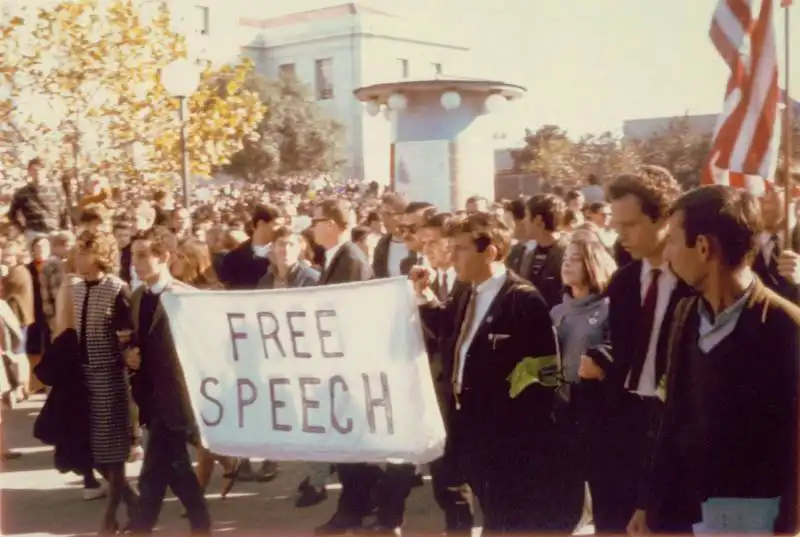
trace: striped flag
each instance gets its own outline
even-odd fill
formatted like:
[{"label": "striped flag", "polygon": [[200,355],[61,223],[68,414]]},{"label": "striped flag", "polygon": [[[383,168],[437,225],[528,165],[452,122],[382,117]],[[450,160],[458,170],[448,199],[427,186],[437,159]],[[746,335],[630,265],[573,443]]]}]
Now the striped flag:
[{"label": "striped flag", "polygon": [[703,179],[704,184],[724,184],[748,190],[755,194],[763,193],[773,176],[777,160],[780,141],[780,92],[778,82],[778,62],[774,23],[773,0],[719,0],[712,22],[710,33],[711,40],[731,71],[726,89],[723,109],[718,118],[711,151]]}]

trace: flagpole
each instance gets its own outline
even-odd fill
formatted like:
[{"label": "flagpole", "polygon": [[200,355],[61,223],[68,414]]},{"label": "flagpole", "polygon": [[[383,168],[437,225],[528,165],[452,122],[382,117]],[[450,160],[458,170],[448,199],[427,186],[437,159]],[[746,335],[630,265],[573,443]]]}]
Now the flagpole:
[{"label": "flagpole", "polygon": [[782,2],[784,14],[785,36],[785,66],[784,70],[785,84],[784,92],[785,97],[784,122],[784,160],[785,180],[784,201],[785,227],[784,244],[791,245],[791,220],[789,216],[791,208],[791,199],[793,194],[792,165],[793,112],[793,102],[790,96],[790,52],[791,48],[790,29],[790,13],[791,2]]}]

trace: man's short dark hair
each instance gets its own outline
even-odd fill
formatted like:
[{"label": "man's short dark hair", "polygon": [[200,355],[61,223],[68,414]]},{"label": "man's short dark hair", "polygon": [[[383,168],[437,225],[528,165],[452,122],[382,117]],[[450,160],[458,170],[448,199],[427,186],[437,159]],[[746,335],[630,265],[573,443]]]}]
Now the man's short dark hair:
[{"label": "man's short dark hair", "polygon": [[426,218],[422,225],[423,228],[439,229],[443,234],[447,234],[449,229],[453,222],[453,214],[446,212],[442,212],[440,213],[436,213],[431,215]]},{"label": "man's short dark hair", "polygon": [[590,185],[599,185],[600,183],[600,179],[594,174],[589,174],[586,179],[587,184]]},{"label": "man's short dark hair", "polygon": [[169,250],[155,226],[152,228],[136,233],[131,240],[131,245],[139,241],[148,242],[150,251],[155,255],[160,257],[166,254]]},{"label": "man's short dark hair", "polygon": [[680,186],[670,172],[663,167],[651,165],[643,165],[637,172],[623,174],[615,178],[607,187],[607,199],[613,201],[618,200],[628,195],[634,196],[640,201],[642,212],[653,221],[657,221],[665,217],[671,205],[681,192]]},{"label": "man's short dark hair", "polygon": [[565,197],[565,201],[568,202],[579,199],[583,197],[583,194],[578,190],[571,190],[566,193]]},{"label": "man's short dark hair", "polygon": [[381,198],[381,204],[391,205],[396,212],[403,212],[408,204],[408,202],[400,195],[396,193],[385,193]]},{"label": "man's short dark hair", "polygon": [[448,236],[452,237],[462,234],[470,234],[478,252],[483,252],[491,245],[495,246],[497,250],[495,261],[503,261],[507,255],[511,245],[511,233],[507,226],[492,214],[480,212],[454,220],[448,231]]},{"label": "man's short dark hair", "polygon": [[351,242],[357,243],[367,238],[371,232],[369,228],[362,226],[358,226],[351,229]]},{"label": "man's short dark hair", "polygon": [[43,167],[44,165],[42,159],[39,157],[35,157],[28,161],[27,169],[30,171],[33,167]]},{"label": "man's short dark hair", "polygon": [[257,204],[252,211],[252,223],[255,228],[259,222],[271,223],[281,217],[281,212],[279,208],[272,204]]},{"label": "man's short dark hair", "polygon": [[80,213],[79,222],[82,224],[86,224],[103,223],[109,216],[108,212],[103,206],[97,205],[91,205],[84,208]]},{"label": "man's short dark hair", "polygon": [[605,202],[593,202],[586,207],[586,211],[592,214],[596,214],[601,212],[609,205]]},{"label": "man's short dark hair", "polygon": [[687,247],[694,247],[699,235],[705,236],[714,242],[719,250],[722,263],[729,268],[736,268],[749,261],[748,256],[758,247],[758,237],[762,229],[760,207],[756,198],[747,192],[741,192],[731,187],[719,185],[712,185],[698,188],[683,194],[670,208],[668,214],[682,213],[683,225]]},{"label": "man's short dark hair", "polygon": [[524,220],[525,216],[525,198],[518,198],[513,200],[506,203],[504,209],[511,214],[515,221],[519,221]]},{"label": "man's short dark hair", "polygon": [[533,196],[527,201],[526,205],[529,217],[531,221],[540,216],[544,225],[546,230],[552,232],[557,231],[563,228],[566,209],[566,204],[561,198],[553,194],[538,194]]},{"label": "man's short dark hair", "polygon": [[411,214],[428,209],[428,208],[433,207],[432,203],[421,201],[415,201],[407,204],[404,211],[405,214]]},{"label": "man's short dark hair", "polygon": [[317,205],[317,207],[325,217],[332,221],[342,230],[346,230],[349,225],[349,214],[350,206],[342,200],[332,198],[321,200]]}]

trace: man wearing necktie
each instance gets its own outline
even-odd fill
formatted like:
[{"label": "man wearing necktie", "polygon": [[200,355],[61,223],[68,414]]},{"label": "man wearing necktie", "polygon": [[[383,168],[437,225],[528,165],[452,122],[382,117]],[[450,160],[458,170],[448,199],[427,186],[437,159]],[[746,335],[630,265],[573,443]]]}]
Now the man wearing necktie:
[{"label": "man wearing necktie", "polygon": [[[795,218],[785,212],[785,189],[776,187],[764,194],[760,199],[764,229],[758,237],[758,250],[753,261],[753,269],[765,285],[787,299],[796,303],[800,302],[800,242],[800,228],[794,223]],[[791,224],[790,237],[784,236],[787,218]],[[794,211],[795,203],[790,203],[790,211]]]},{"label": "man wearing necktie", "polygon": [[[455,301],[459,294],[468,290],[468,285],[458,281],[453,267],[448,235],[449,228],[455,221],[451,213],[439,213],[429,217],[422,225],[419,234],[423,254],[428,263],[433,279],[430,286],[440,304],[445,304],[452,296]],[[445,531],[449,534],[468,531],[472,524],[472,517],[467,502],[457,490],[463,483],[449,481],[448,469],[450,460],[446,457],[442,457],[429,465],[434,496],[435,500],[445,515]],[[444,373],[443,358],[440,342],[431,332],[426,331],[425,336],[432,374],[441,412],[447,425],[448,400],[452,395],[451,383]]]},{"label": "man wearing necktie", "polygon": [[635,260],[617,271],[608,287],[609,309],[610,349],[591,349],[582,359],[579,375],[583,381],[601,382],[606,405],[598,411],[594,428],[590,429],[587,471],[595,525],[597,533],[624,533],[638,501],[663,402],[659,387],[663,382],[667,366],[667,344],[677,302],[693,292],[672,273],[663,255],[667,228],[667,210],[680,192],[680,186],[666,169],[645,165],[638,173],[621,175],[613,180],[607,188],[612,210],[612,223],[619,233],[621,243]]},{"label": "man wearing necktie", "polygon": [[[451,460],[451,480],[468,484],[482,511],[484,534],[540,531],[571,532],[580,518],[583,490],[566,491],[560,478],[563,464],[557,430],[552,414],[557,377],[556,345],[548,308],[541,296],[530,284],[506,269],[504,261],[510,246],[510,232],[504,224],[491,215],[476,213],[454,223],[450,228],[453,262],[458,279],[471,286],[458,297],[441,304],[431,291],[432,269],[417,266],[410,274],[422,305],[421,311],[424,327],[439,339],[444,362],[444,376],[451,384],[447,426],[448,434],[445,456]],[[578,497],[577,508],[569,498],[570,492]]]}]

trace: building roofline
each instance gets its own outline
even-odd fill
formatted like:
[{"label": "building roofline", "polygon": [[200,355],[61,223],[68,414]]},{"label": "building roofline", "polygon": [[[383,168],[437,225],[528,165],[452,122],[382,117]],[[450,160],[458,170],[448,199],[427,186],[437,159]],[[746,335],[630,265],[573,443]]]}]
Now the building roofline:
[{"label": "building roofline", "polygon": [[338,5],[331,6],[273,17],[262,19],[243,17],[240,18],[240,25],[253,28],[264,29],[283,27],[290,26],[307,22],[338,18],[348,16],[353,16],[361,14],[371,14],[391,17],[395,16],[389,13],[375,8],[362,5],[355,2],[350,2]]}]

